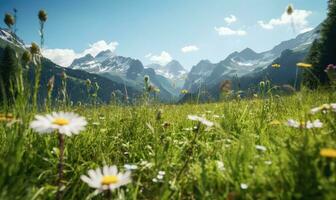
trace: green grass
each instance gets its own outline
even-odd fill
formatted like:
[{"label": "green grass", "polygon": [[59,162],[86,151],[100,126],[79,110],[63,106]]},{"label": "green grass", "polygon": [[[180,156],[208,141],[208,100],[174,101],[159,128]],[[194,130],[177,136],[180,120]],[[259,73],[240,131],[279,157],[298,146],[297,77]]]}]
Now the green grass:
[{"label": "green grass", "polygon": [[[305,91],[286,97],[273,96],[266,99],[236,100],[221,103],[201,104],[167,105],[119,106],[112,105],[96,107],[69,107],[64,109],[85,116],[89,123],[85,131],[76,136],[65,138],[65,180],[64,199],[85,199],[95,191],[79,179],[90,169],[106,165],[116,165],[122,170],[124,164],[136,164],[139,168],[131,173],[133,182],[113,192],[113,198],[128,199],[329,199],[336,199],[336,160],[319,156],[320,149],[327,147],[336,149],[336,113],[309,115],[309,110],[324,103],[336,103],[336,95],[325,91],[316,92]],[[56,185],[58,156],[57,151],[58,141],[56,135],[41,135],[29,129],[29,124],[35,113],[15,113],[24,121],[7,128],[5,123],[0,123],[0,199],[54,199],[57,189]],[[296,129],[283,125],[271,125],[270,121],[277,120],[284,123],[291,118],[301,121],[320,119],[325,125],[320,129]],[[216,127],[209,130],[202,126],[198,131],[184,130],[198,124],[187,119],[188,114],[204,115],[207,119],[217,123]],[[152,182],[159,170],[167,172],[162,182]],[[162,118],[158,120],[156,116],[159,109],[163,111]],[[266,146],[266,151],[257,150],[256,145]],[[167,128],[161,127],[165,121],[171,125]],[[248,184],[248,189],[241,189],[241,184]],[[98,195],[93,199],[103,199],[104,195]]]}]

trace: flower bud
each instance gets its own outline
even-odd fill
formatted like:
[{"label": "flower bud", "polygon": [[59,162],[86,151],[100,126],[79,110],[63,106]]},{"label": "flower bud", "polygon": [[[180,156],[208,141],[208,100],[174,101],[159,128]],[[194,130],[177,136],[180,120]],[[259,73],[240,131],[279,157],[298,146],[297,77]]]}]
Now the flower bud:
[{"label": "flower bud", "polygon": [[87,79],[86,82],[86,86],[89,87],[91,86],[91,82],[90,79]]},{"label": "flower bud", "polygon": [[286,8],[286,12],[288,15],[292,15],[294,11],[294,9],[292,5],[288,5],[287,10]]},{"label": "flower bud", "polygon": [[261,88],[264,88],[265,86],[265,82],[263,81],[262,80],[259,84]]},{"label": "flower bud", "polygon": [[40,10],[38,14],[38,17],[41,22],[45,22],[47,19],[47,14],[45,10]]},{"label": "flower bud", "polygon": [[5,24],[9,27],[9,28],[15,24],[15,20],[13,16],[11,14],[7,13],[6,12],[4,19]]},{"label": "flower bud", "polygon": [[52,91],[54,86],[55,78],[55,76],[52,76],[48,81],[47,85],[48,93]]},{"label": "flower bud", "polygon": [[24,51],[24,53],[23,53],[21,58],[24,63],[24,64],[28,64],[31,60],[32,59],[31,54],[29,51]]},{"label": "flower bud", "polygon": [[30,51],[30,52],[33,56],[35,54],[39,54],[40,52],[40,48],[39,47],[36,43],[32,42],[31,44]]},{"label": "flower bud", "polygon": [[64,70],[63,72],[62,70],[61,77],[63,80],[67,79],[67,75]]},{"label": "flower bud", "polygon": [[144,80],[145,82],[149,82],[149,76],[145,75],[147,76],[144,76]]}]

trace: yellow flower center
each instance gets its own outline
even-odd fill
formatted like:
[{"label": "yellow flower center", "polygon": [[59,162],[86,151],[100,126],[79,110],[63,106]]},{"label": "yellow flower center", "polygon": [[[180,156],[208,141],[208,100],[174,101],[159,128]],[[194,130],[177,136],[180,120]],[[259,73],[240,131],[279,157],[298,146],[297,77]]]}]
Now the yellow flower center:
[{"label": "yellow flower center", "polygon": [[53,125],[54,124],[61,126],[64,126],[69,124],[69,120],[62,118],[57,118],[53,121]]},{"label": "yellow flower center", "polygon": [[102,179],[101,184],[103,185],[107,185],[114,184],[118,182],[118,177],[116,176],[104,176]]}]

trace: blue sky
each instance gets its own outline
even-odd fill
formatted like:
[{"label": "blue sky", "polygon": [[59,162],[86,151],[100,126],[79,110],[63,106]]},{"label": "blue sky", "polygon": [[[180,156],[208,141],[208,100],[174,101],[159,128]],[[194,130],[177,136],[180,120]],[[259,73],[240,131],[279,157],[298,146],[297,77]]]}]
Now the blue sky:
[{"label": "blue sky", "polygon": [[[94,0],[59,0],[55,1],[49,0],[0,0],[0,13],[10,12],[14,7],[18,10],[18,35],[27,43],[34,41],[39,42],[37,12],[42,8],[48,12],[48,19],[45,26],[45,55],[60,64],[66,65],[73,59],[87,53],[95,54],[102,49],[112,49],[119,55],[140,59],[145,65],[153,62],[164,64],[171,59],[177,59],[188,70],[202,59],[207,59],[213,62],[218,62],[234,51],[240,51],[248,46],[258,52],[268,50],[280,42],[294,37],[300,32],[316,26],[326,18],[327,0],[208,0]],[[288,4],[293,4],[295,10],[291,20],[283,16],[285,9]],[[295,23],[295,33],[292,28],[291,21]],[[6,25],[1,20],[1,28]]]}]

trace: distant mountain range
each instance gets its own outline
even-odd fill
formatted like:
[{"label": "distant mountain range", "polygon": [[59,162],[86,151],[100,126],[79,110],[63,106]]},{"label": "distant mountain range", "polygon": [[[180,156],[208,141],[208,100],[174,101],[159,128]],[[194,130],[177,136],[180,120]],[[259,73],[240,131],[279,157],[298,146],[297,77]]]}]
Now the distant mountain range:
[{"label": "distant mountain range", "polygon": [[[193,67],[189,73],[183,88],[189,90],[190,93],[197,93],[201,90],[207,89],[211,94],[206,94],[214,98],[218,97],[220,84],[225,80],[235,80],[239,85],[239,90],[245,90],[265,79],[269,80],[274,84],[291,84],[296,75],[296,63],[302,61],[308,52],[313,41],[318,38],[321,26],[317,26],[314,30],[298,35],[295,39],[288,40],[281,43],[270,50],[261,53],[257,53],[248,47],[240,52],[234,52],[225,59],[217,63],[212,63],[207,60],[203,60]],[[272,63],[280,64],[282,67],[278,69],[271,68]]]},{"label": "distant mountain range", "polygon": [[[46,58],[44,62],[49,67],[44,67],[44,73],[41,84],[45,84],[48,79],[53,75],[57,75],[63,70],[71,76],[72,84],[69,84],[69,90],[74,90],[72,101],[80,101],[82,96],[75,97],[80,90],[85,91],[85,80],[88,79],[98,82],[101,86],[101,92],[100,97],[103,101],[107,102],[113,91],[116,91],[121,96],[125,97],[126,93],[131,97],[136,97],[143,93],[144,82],[143,80],[145,75],[149,76],[151,83],[161,90],[158,96],[161,101],[168,102],[177,102],[181,97],[183,102],[186,98],[180,95],[180,89],[187,89],[192,95],[196,95],[202,90],[207,90],[207,97],[217,99],[220,93],[219,86],[225,80],[233,80],[233,89],[240,90],[250,90],[256,87],[261,80],[269,80],[275,85],[293,84],[296,77],[296,63],[303,61],[308,52],[313,41],[319,37],[320,25],[313,30],[299,35],[295,38],[283,42],[268,51],[258,53],[249,48],[247,48],[239,52],[233,52],[223,60],[217,63],[212,63],[208,60],[202,60],[188,72],[178,61],[174,60],[165,65],[153,64],[144,66],[139,60],[128,57],[119,56],[108,50],[99,53],[94,57],[90,53],[80,58],[75,59],[69,67],[65,68],[58,66]],[[19,49],[25,49],[25,44],[16,36],[14,36],[4,29],[0,29],[0,49],[7,45],[11,45]],[[282,66],[277,69],[270,67],[274,62]]]},{"label": "distant mountain range", "polygon": [[[178,97],[179,93],[179,88],[174,85],[174,80],[182,77],[182,74],[186,74],[186,72],[183,68],[177,61],[173,61],[169,63],[165,67],[157,66],[152,68],[144,67],[141,61],[128,57],[118,56],[113,54],[110,50],[106,50],[101,52],[94,57],[92,55],[88,54],[80,58],[74,60],[72,64],[68,67],[72,69],[82,70],[102,76],[119,83],[132,87],[137,91],[142,92],[144,87],[144,76],[149,76],[151,83],[156,87],[160,89],[160,93],[158,95],[161,101],[176,101]],[[184,84],[180,84],[181,87]]]},{"label": "distant mountain range", "polygon": [[183,86],[187,77],[188,72],[178,61],[174,60],[173,60],[166,64],[167,65],[151,64],[144,67],[146,68],[150,68],[154,69],[156,73],[163,76],[171,81],[175,88],[181,89]]},{"label": "distant mountain range", "polygon": [[[45,98],[47,94],[47,84],[49,79],[53,76],[55,76],[55,86],[53,92],[53,97],[57,97],[60,90],[61,82],[61,75],[63,71],[68,75],[67,82],[67,92],[69,96],[70,101],[74,103],[87,103],[90,101],[88,93],[87,94],[86,80],[90,80],[93,84],[97,83],[100,87],[98,94],[98,98],[100,102],[104,102],[106,103],[112,100],[116,101],[121,103],[126,101],[131,102],[136,99],[141,97],[141,92],[132,87],[126,86],[115,81],[113,81],[105,77],[83,71],[84,70],[76,70],[68,68],[61,67],[49,60],[50,59],[43,58],[42,61],[43,68],[42,68],[40,93],[39,94],[39,103],[43,103]],[[0,60],[2,59],[3,53],[6,46],[9,46],[16,50],[19,56],[22,54],[26,47],[24,43],[17,37],[10,34],[8,30],[4,29],[0,29]],[[34,66],[30,66],[30,70],[28,71],[29,77],[29,81],[34,80],[34,75],[33,70]],[[93,92],[91,89],[91,93]]]}]

